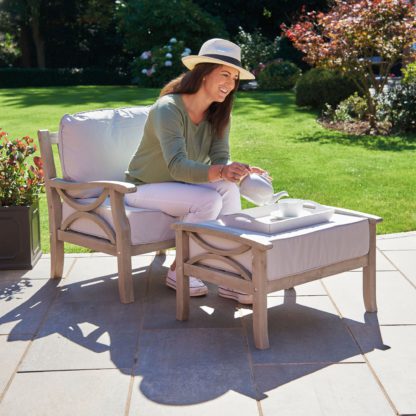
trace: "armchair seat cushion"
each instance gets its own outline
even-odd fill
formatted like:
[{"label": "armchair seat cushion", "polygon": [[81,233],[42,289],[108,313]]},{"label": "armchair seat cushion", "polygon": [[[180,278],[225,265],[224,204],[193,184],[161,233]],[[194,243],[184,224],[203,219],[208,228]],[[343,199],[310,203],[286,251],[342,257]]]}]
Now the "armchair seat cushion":
[{"label": "armchair seat cushion", "polygon": [[[175,238],[174,232],[171,228],[172,224],[177,221],[177,218],[168,215],[158,210],[153,210],[133,207],[125,204],[127,217],[130,223],[131,231],[131,241],[133,245],[155,243]],[[71,224],[70,230],[102,238],[106,238],[105,234],[101,228],[93,222],[83,219],[78,219]],[[98,208],[93,211],[102,217],[111,227],[114,231],[114,226],[109,197]],[[75,210],[63,201],[63,221]],[[95,198],[85,198],[79,199],[76,201],[83,204],[88,204],[93,202]]]}]

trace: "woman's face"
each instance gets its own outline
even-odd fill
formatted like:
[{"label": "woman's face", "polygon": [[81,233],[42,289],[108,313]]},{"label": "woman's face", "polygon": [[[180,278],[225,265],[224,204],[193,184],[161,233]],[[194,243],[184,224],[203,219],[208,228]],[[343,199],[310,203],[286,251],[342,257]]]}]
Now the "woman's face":
[{"label": "woman's face", "polygon": [[217,67],[210,73],[204,77],[204,80],[201,88],[202,88],[207,95],[210,100],[214,102],[223,102],[226,98],[234,89],[237,81],[239,77],[239,71],[229,66],[222,65]]}]

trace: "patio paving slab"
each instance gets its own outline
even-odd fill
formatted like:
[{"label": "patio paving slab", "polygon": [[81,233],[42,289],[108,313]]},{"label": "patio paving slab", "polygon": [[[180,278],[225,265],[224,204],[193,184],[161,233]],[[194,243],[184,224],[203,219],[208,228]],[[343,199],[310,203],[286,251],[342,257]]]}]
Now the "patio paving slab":
[{"label": "patio paving slab", "polygon": [[1,360],[0,383],[0,398],[3,391],[6,389],[7,385],[14,374],[19,363],[29,344],[29,341],[16,341],[12,343],[8,341],[7,336],[1,335],[0,338],[0,354]]},{"label": "patio paving slab", "polygon": [[[42,256],[39,260],[34,268],[30,270],[0,270],[0,282],[5,281],[15,281],[21,279],[50,279],[50,258]],[[63,271],[63,276],[65,276],[71,268],[75,259],[70,256],[65,263]]]},{"label": "patio paving slab", "polygon": [[148,398],[141,390],[142,377],[136,377],[133,389],[129,416],[215,416],[231,415],[246,416],[262,416],[259,412],[257,401],[247,396],[234,391],[228,391],[219,396],[209,400],[196,403],[192,405],[173,405],[158,403]]},{"label": "patio paving slab", "polygon": [[344,361],[363,362],[360,351],[343,320],[338,315],[336,310],[327,296],[296,297],[289,296],[284,298],[268,298],[268,317],[270,349],[266,350],[257,350],[254,345],[252,331],[252,319],[251,314],[246,315],[244,319],[249,333],[248,338],[250,349],[254,363],[272,364],[307,363],[336,363]]},{"label": "patio paving slab", "polygon": [[318,364],[264,365],[255,365],[255,380],[261,390],[268,396],[260,402],[263,416],[296,416],[303,415],[326,416],[349,416],[353,415],[360,416],[393,416],[395,413],[379,386],[366,365],[351,363],[347,364],[335,364],[325,367]]},{"label": "patio paving slab", "polygon": [[74,303],[57,303],[53,305],[47,319],[42,326],[20,368],[23,371],[41,371],[116,368],[123,372],[131,372],[134,363],[142,309],[142,305],[138,302],[126,306],[119,303],[97,302],[86,303],[76,302]]},{"label": "patio paving slab", "polygon": [[94,415],[107,416],[124,415],[126,406],[131,376],[122,375],[118,370],[99,370],[94,371],[77,371],[18,373],[0,406],[0,416],[76,416],[89,416]]},{"label": "patio paving slab", "polygon": [[384,253],[400,272],[404,274],[411,282],[416,288],[416,250],[411,250],[407,251],[385,251]]},{"label": "patio paving slab", "polygon": [[227,329],[197,328],[199,329],[159,330],[144,331],[139,338],[139,347],[138,362],[135,374],[143,378],[140,383],[140,392],[153,402],[168,405],[190,405],[213,400],[231,391],[256,399],[257,393],[253,383],[252,376],[248,360],[248,352],[243,330],[226,328]]},{"label": "patio paving slab", "polygon": [[[416,324],[416,290],[398,271],[383,271],[377,273],[377,300],[378,310],[377,317],[380,325],[401,324]],[[362,274],[359,272],[347,272],[342,274],[325,278],[323,281],[335,303],[344,317],[357,321],[365,322],[365,312],[362,294]]]},{"label": "patio paving slab", "polygon": [[404,234],[406,233],[395,235],[379,236],[377,239],[377,247],[381,250],[385,251],[386,250],[390,251],[391,250],[416,250],[416,232],[410,232],[412,233]]},{"label": "patio paving slab", "polygon": [[9,334],[9,340],[27,340],[32,338],[45,316],[57,293],[58,280],[45,280],[21,278],[13,276],[13,279],[0,280],[0,334]]},{"label": "patio paving slab", "polygon": [[[380,326],[380,343],[379,348],[370,350],[367,345],[371,338],[368,332],[368,328],[351,326],[351,329],[356,339],[363,349],[369,351],[366,356],[377,377],[394,404],[400,415],[416,415],[416,325],[411,325],[407,326]],[[375,321],[372,325],[376,325]]]}]

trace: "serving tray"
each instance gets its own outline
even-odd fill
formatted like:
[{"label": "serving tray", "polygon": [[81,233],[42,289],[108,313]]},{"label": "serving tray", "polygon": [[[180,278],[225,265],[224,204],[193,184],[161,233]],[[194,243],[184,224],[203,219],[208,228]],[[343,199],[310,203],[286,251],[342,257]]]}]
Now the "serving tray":
[{"label": "serving tray", "polygon": [[278,208],[277,204],[247,209],[237,213],[222,216],[219,220],[222,224],[228,227],[236,228],[269,234],[275,234],[295,229],[306,227],[313,225],[330,221],[331,218],[334,213],[334,209],[309,201],[305,201],[301,215],[296,217],[284,217]]}]

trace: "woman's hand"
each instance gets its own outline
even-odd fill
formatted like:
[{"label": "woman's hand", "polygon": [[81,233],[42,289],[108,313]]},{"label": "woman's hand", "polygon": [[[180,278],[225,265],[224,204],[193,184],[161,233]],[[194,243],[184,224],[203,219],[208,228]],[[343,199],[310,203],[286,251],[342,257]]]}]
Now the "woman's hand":
[{"label": "woman's hand", "polygon": [[250,166],[249,169],[250,169],[250,173],[254,173],[265,176],[267,178],[270,180],[272,180],[272,178],[270,177],[268,172],[263,169],[258,167]]},{"label": "woman's hand", "polygon": [[232,162],[232,163],[228,165],[224,165],[221,176],[222,179],[233,182],[238,182],[250,173],[250,169],[249,165],[237,162]]}]

